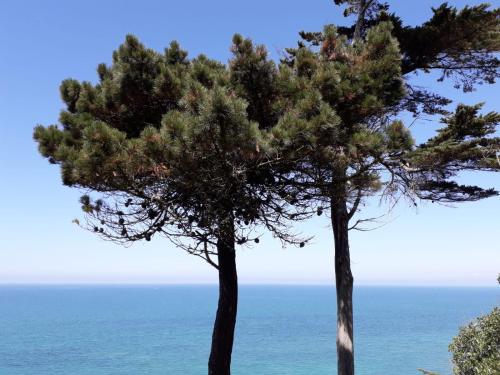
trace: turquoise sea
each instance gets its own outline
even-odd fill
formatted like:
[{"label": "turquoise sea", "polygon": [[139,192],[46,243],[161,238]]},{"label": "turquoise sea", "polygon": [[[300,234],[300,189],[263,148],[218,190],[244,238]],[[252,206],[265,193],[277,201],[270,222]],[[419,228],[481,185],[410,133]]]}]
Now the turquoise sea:
[{"label": "turquoise sea", "polygon": [[[205,374],[217,297],[216,286],[1,286],[0,291],[0,375],[192,375]],[[418,374],[418,368],[436,371],[443,375],[452,374],[447,345],[460,327],[476,316],[489,312],[496,305],[500,305],[500,288],[423,288],[357,287],[355,291],[355,337],[357,375],[397,375]],[[335,296],[333,287],[291,286],[242,286],[233,361],[233,375],[312,375],[335,374]]]}]

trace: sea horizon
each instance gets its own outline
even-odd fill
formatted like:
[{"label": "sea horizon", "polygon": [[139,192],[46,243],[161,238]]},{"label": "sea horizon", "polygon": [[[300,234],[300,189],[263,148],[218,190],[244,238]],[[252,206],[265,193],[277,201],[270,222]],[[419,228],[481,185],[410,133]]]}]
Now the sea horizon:
[{"label": "sea horizon", "polygon": [[[218,295],[217,284],[1,284],[0,289],[0,373],[8,375],[36,374],[41,375],[106,375],[117,373],[121,375],[196,375],[205,373]],[[417,369],[421,368],[444,375],[452,375],[452,366],[448,346],[461,327],[500,304],[500,288],[443,286],[434,287],[357,285],[354,290],[354,314],[357,375],[384,375],[419,374]],[[336,368],[335,332],[336,320],[335,289],[333,285],[254,285],[244,284],[240,285],[238,317],[232,363],[234,375],[324,375],[334,373]]]},{"label": "sea horizon", "polygon": [[[102,286],[122,286],[126,287],[141,286],[211,286],[218,287],[218,283],[208,282],[200,282],[196,283],[182,282],[178,283],[174,282],[132,282],[128,283],[124,282],[0,282],[0,287],[13,286]],[[498,285],[492,284],[480,284],[476,285],[456,284],[355,284],[353,288],[371,288],[369,287],[378,288],[483,288],[500,289]],[[240,282],[238,286],[260,286],[264,287],[268,286],[275,287],[328,287],[335,286],[334,281],[330,284],[326,283],[266,283]]]}]

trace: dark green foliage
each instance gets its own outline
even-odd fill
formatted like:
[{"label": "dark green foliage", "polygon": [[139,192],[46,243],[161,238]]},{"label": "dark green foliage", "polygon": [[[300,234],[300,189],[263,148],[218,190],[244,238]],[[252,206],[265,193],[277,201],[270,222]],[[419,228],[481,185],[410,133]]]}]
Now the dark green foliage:
[{"label": "dark green foliage", "polygon": [[[302,183],[308,186],[319,184],[324,195],[326,186],[332,186],[338,172],[344,170],[346,174],[340,182],[347,185],[346,198],[353,203],[352,208],[360,207],[356,203],[365,196],[378,192],[387,197],[398,195],[447,202],[455,202],[480,199],[497,194],[495,190],[463,185],[454,180],[461,171],[498,171],[500,167],[497,156],[500,139],[494,135],[500,119],[499,113],[480,114],[481,105],[471,106],[459,105],[454,113],[445,112],[442,107],[450,103],[449,99],[412,87],[407,81],[409,73],[434,69],[441,69],[445,78],[458,74],[464,89],[471,90],[473,84],[484,82],[493,83],[498,73],[499,64],[495,54],[500,48],[499,9],[490,10],[486,4],[458,10],[445,4],[433,10],[433,17],[420,26],[406,27],[395,14],[389,14],[389,5],[376,1],[335,1],[336,5],[347,4],[346,15],[356,14],[359,20],[351,27],[326,26],[323,32],[303,32],[297,49],[288,49],[289,56],[283,61],[288,80],[301,88],[292,92],[293,108],[284,114],[275,130],[275,136],[297,157],[295,150],[302,150],[302,156],[319,167],[329,165],[331,169],[315,169],[317,176],[312,176],[309,169],[303,176]],[[443,113],[443,126],[437,135],[421,145],[415,146],[410,132],[401,121],[391,119],[402,110],[409,110],[416,113],[421,109],[428,113]],[[356,27],[361,28],[359,39],[353,40]]]},{"label": "dark green foliage", "polygon": [[345,17],[349,16],[353,14],[359,15],[360,13],[364,13],[366,18],[371,18],[375,15],[382,11],[387,9],[387,3],[380,3],[379,1],[367,0],[360,1],[358,0],[334,0],[335,5],[346,5],[346,8],[344,12]]},{"label": "dark green foliage", "polygon": [[276,153],[271,147],[267,128],[273,124],[279,112],[272,99],[276,90],[277,68],[267,58],[263,47],[254,47],[250,41],[235,35],[233,48],[234,56],[228,67],[203,55],[191,60],[175,41],[161,54],[146,48],[133,36],[128,35],[124,43],[114,53],[111,67],[100,63],[98,70],[99,82],[95,85],[70,79],[61,83],[61,96],[67,108],[60,114],[60,125],[37,126],[34,133],[41,154],[60,166],[64,184],[104,194],[103,200],[94,201],[87,195],[82,198],[82,206],[89,219],[92,230],[94,219],[106,227],[96,230],[106,237],[121,242],[149,239],[156,233],[163,234],[196,255],[208,258],[218,237],[220,223],[228,219],[239,221],[236,239],[242,244],[247,243],[248,235],[243,234],[259,223],[269,227],[281,240],[295,242],[286,232],[287,204],[278,194],[281,188],[271,185],[270,170],[260,166],[269,164]]},{"label": "dark green foliage", "polygon": [[[338,32],[353,40],[357,24],[360,36],[364,36],[370,28],[382,22],[391,22],[393,26],[392,34],[396,37],[400,47],[402,60],[401,67],[404,76],[412,73],[437,71],[441,72],[440,81],[449,78],[455,79],[455,86],[467,91],[473,90],[475,85],[485,83],[494,83],[499,74],[500,63],[497,53],[500,48],[500,27],[498,21],[500,14],[500,8],[492,9],[486,4],[472,6],[459,10],[445,3],[434,9],[432,18],[418,26],[405,26],[400,18],[395,13],[390,13],[388,3],[375,0],[334,0],[337,5],[348,3],[345,15],[358,14],[358,22],[348,27],[338,27]],[[416,86],[407,84],[407,94],[405,100],[400,103],[400,108],[416,113],[423,111],[430,114],[445,113],[444,107],[451,102],[445,98]],[[323,34],[316,32],[303,32],[299,33],[302,39],[299,43],[299,47],[307,43],[318,47],[323,41]],[[360,15],[360,8],[363,4],[368,7]],[[289,53],[294,56],[297,49],[288,49]]]},{"label": "dark green foliage", "polygon": [[[384,188],[380,178],[387,176],[381,173],[385,161],[393,155],[400,155],[414,149],[410,131],[399,121],[390,121],[387,112],[404,98],[404,82],[400,71],[401,57],[395,40],[391,35],[392,26],[388,23],[380,23],[367,32],[365,40],[353,45],[345,36],[339,35],[334,27],[326,27],[320,37],[322,41],[320,48],[301,46],[288,64],[289,68],[282,68],[287,74],[289,81],[306,89],[295,91],[290,100],[293,104],[273,130],[275,139],[281,141],[291,158],[307,159],[307,164],[298,163],[296,172],[304,178],[300,182],[306,186],[315,186],[320,190],[312,196],[323,195],[328,199],[335,189],[334,180],[339,179],[338,171],[345,171],[346,175],[342,180],[343,185],[349,184],[349,189],[345,192],[347,199],[355,201],[359,195],[369,195]],[[309,67],[304,75],[304,58]],[[315,166],[309,169],[309,162]]]},{"label": "dark green foliage", "polygon": [[233,38],[233,43],[232,50],[234,57],[230,63],[230,79],[238,94],[248,102],[248,115],[250,120],[255,121],[264,129],[270,128],[276,122],[278,114],[278,109],[274,106],[277,96],[276,79],[277,71],[274,62],[267,59],[267,51],[263,45],[254,46],[251,41],[237,34]]},{"label": "dark green foliage", "polygon": [[[500,142],[496,132],[500,117],[496,112],[480,114],[481,106],[459,105],[453,113],[448,111],[449,99],[409,84],[410,73],[441,71],[441,80],[455,77],[457,85],[470,92],[476,84],[493,83],[498,76],[499,10],[482,5],[458,10],[445,4],[435,10],[432,18],[420,26],[408,27],[394,14],[390,14],[388,5],[375,0],[335,0],[337,5],[347,5],[346,15],[356,15],[353,27],[325,26],[322,32],[302,32],[297,48],[287,49],[288,55],[279,65],[268,59],[266,49],[236,34],[233,39],[233,57],[227,66],[201,55],[191,61],[175,41],[161,54],[144,47],[136,38],[130,35],[114,54],[112,66],[98,65],[99,82],[95,85],[70,79],[61,84],[61,96],[66,106],[57,125],[36,127],[34,135],[42,155],[61,167],[63,183],[101,196],[101,200],[82,196],[82,207],[89,220],[89,228],[104,237],[119,241],[151,240],[158,232],[211,263],[223,228],[235,229],[231,241],[241,245],[260,242],[252,231],[261,224],[285,241],[304,247],[306,243],[289,235],[286,220],[298,220],[330,211],[336,246],[337,295],[343,295],[341,318],[344,328],[352,324],[352,277],[349,264],[348,229],[360,229],[366,218],[349,224],[366,199],[375,196],[396,203],[402,196],[416,205],[418,199],[449,203],[476,200],[496,195],[497,190],[460,184],[460,171],[498,171]],[[442,114],[442,128],[425,143],[416,146],[409,127],[397,117],[403,112]],[[339,374],[353,374],[353,354],[343,348],[345,368]]]},{"label": "dark green foliage", "polygon": [[474,84],[482,82],[493,83],[498,76],[498,69],[500,62],[495,54],[500,47],[500,29],[497,21],[500,16],[500,9],[489,10],[488,5],[484,4],[465,8],[459,11],[446,3],[433,10],[434,14],[432,18],[420,26],[414,27],[403,27],[400,20],[396,20],[395,36],[399,39],[403,54],[403,74],[419,70],[428,71],[432,69],[442,70],[442,78],[456,76],[457,87],[463,86],[464,91],[472,90]]},{"label": "dark green foliage", "polygon": [[[460,173],[464,171],[500,171],[500,138],[496,136],[500,115],[496,113],[480,114],[481,105],[473,106],[459,105],[453,114],[444,107],[452,102],[443,96],[426,91],[410,82],[410,73],[441,71],[440,81],[450,77],[456,80],[456,86],[470,92],[476,84],[494,83],[499,73],[499,62],[496,55],[500,50],[499,10],[483,5],[458,10],[445,4],[435,10],[432,19],[419,26],[407,28],[395,14],[390,14],[388,5],[375,0],[335,0],[336,5],[347,5],[344,16],[355,15],[357,21],[350,27],[325,26],[322,32],[302,32],[297,48],[288,49],[278,74],[284,111],[273,131],[274,141],[289,163],[280,173],[286,176],[285,181],[296,189],[299,201],[310,201],[311,205],[329,206],[335,246],[335,264],[337,299],[337,354],[339,375],[354,375],[352,277],[350,266],[349,229],[367,230],[363,225],[371,222],[371,218],[352,220],[369,197],[376,196],[382,201],[388,201],[390,208],[404,197],[416,206],[419,199],[448,203],[479,200],[499,194],[495,189],[460,184]],[[436,135],[421,145],[415,145],[410,128],[397,118],[404,111],[442,115],[442,127]]]},{"label": "dark green foliage", "polygon": [[457,143],[465,141],[467,139],[482,139],[495,133],[495,126],[500,120],[500,114],[492,112],[485,115],[480,115],[479,111],[483,105],[469,106],[459,105],[456,110],[455,114],[443,119],[442,123],[446,125],[444,128],[438,130],[438,135],[427,142],[426,145],[437,145],[449,142],[453,142]]},{"label": "dark green foliage", "polygon": [[[402,72],[405,74],[419,70],[428,71],[432,69],[442,70],[443,78],[454,76],[458,78],[457,85],[461,85],[465,91],[471,90],[474,84],[482,82],[493,83],[498,76],[499,59],[494,55],[500,47],[500,32],[498,21],[500,14],[500,8],[490,9],[488,4],[482,4],[474,6],[468,6],[460,10],[445,3],[438,7],[433,9],[433,17],[418,27],[404,26],[402,21],[397,15],[389,13],[389,4],[376,1],[365,1],[370,4],[363,27],[363,32],[379,22],[390,21],[394,24],[393,34],[398,39],[403,56],[402,63]],[[339,28],[340,32],[352,38],[354,34],[355,26]],[[357,13],[356,8],[360,1],[355,0],[350,2],[355,4],[347,8],[346,15]],[[313,33],[301,33],[307,41],[314,41],[317,36]],[[338,4],[348,1],[334,1]]]},{"label": "dark green foliage", "polygon": [[408,155],[407,159],[412,168],[406,168],[407,177],[412,181],[416,181],[420,198],[447,202],[475,200],[498,194],[494,189],[482,189],[476,186],[464,186],[449,179],[457,176],[461,171],[498,171],[500,167],[497,157],[497,153],[500,148],[500,138],[495,137],[496,126],[500,123],[500,114],[493,112],[483,115],[479,114],[481,105],[471,106],[459,105],[454,114],[442,119],[442,122],[445,126],[439,130],[437,135],[418,147]]}]

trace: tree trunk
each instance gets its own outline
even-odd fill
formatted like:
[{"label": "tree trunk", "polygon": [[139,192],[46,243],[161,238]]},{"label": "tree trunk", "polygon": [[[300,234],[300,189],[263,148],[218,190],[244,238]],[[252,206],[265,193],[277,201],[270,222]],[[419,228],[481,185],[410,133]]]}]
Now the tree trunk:
[{"label": "tree trunk", "polygon": [[230,375],[230,367],[237,311],[238,292],[236,262],[235,255],[235,241],[234,224],[231,219],[227,219],[223,225],[221,225],[220,236],[217,243],[219,275],[219,296],[218,307],[213,331],[211,351],[208,366],[208,375]]},{"label": "tree trunk", "polygon": [[336,340],[338,361],[338,375],[354,375],[354,370],[353,322],[353,306],[352,302],[353,290],[353,277],[351,272],[348,235],[348,224],[349,220],[345,198],[341,198],[337,196],[331,198],[331,215],[335,246],[335,265],[336,285],[337,307],[337,336]]},{"label": "tree trunk", "polygon": [[358,5],[358,16],[353,37],[353,43],[357,43],[361,40],[362,32],[362,28],[364,24],[365,17],[366,11],[368,7],[373,1],[374,0],[359,0]]}]

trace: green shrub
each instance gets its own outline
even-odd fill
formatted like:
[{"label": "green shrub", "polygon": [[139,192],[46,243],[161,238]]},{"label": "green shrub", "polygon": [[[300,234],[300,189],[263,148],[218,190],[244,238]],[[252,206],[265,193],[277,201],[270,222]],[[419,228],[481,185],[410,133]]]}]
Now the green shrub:
[{"label": "green shrub", "polygon": [[453,356],[454,370],[454,374],[459,375],[500,375],[500,308],[495,308],[490,314],[480,317],[465,327],[461,328],[457,337],[455,337],[449,347],[449,349]]}]

